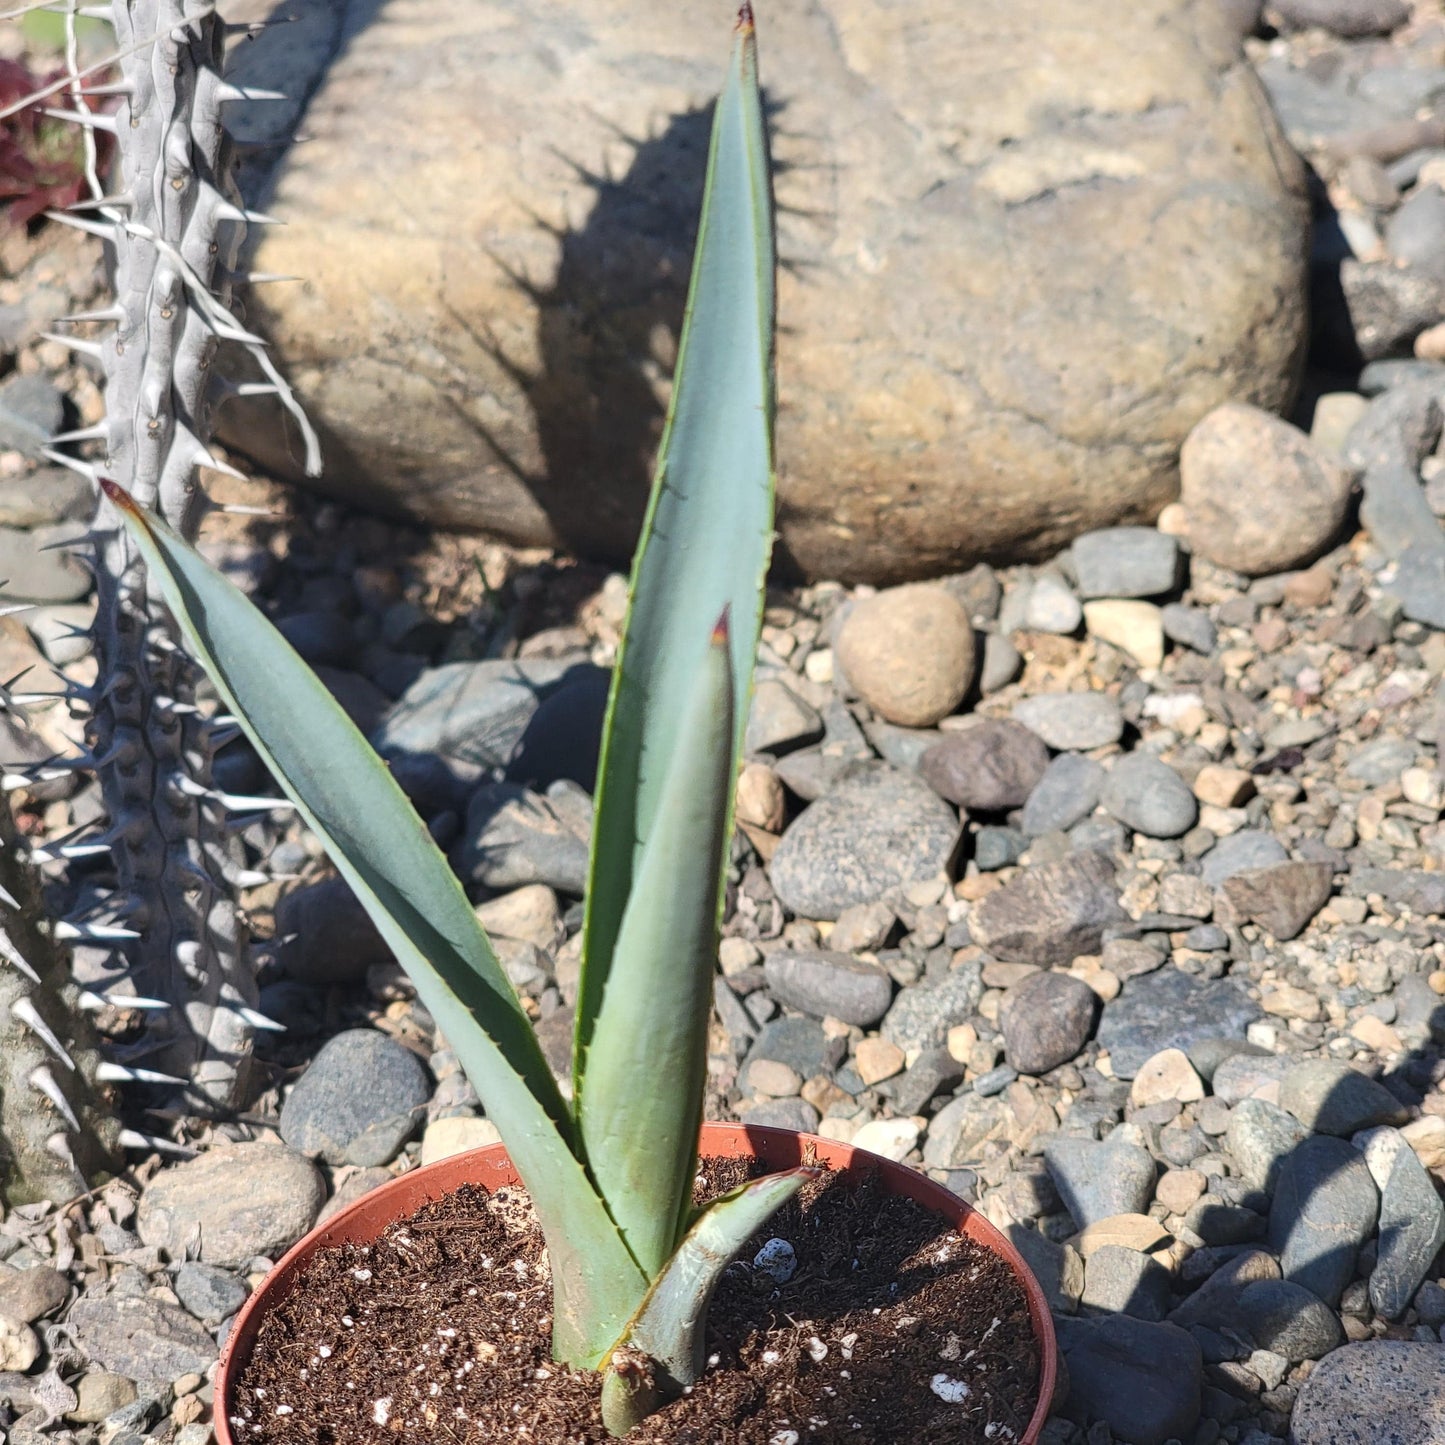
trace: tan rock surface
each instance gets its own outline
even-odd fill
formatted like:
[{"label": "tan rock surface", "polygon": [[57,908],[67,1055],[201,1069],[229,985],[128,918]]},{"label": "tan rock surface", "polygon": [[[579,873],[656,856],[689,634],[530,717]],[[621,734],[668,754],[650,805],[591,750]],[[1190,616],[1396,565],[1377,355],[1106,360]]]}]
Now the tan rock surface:
[{"label": "tan rock surface", "polygon": [[[1139,0],[1125,21],[1103,23],[1091,0],[981,0],[963,9],[935,0],[881,8],[867,0],[819,0],[761,16],[762,67],[773,111],[781,260],[779,371],[782,553],[806,573],[882,581],[936,574],[984,555],[1045,555],[1085,528],[1152,517],[1176,492],[1178,447],[1195,421],[1227,398],[1276,407],[1288,400],[1304,334],[1302,178],[1216,0]],[[711,101],[724,71],[728,25],[704,0],[423,3],[419,0],[286,0],[300,17],[237,48],[237,78],[307,97],[305,105],[231,106],[232,118],[249,138],[310,137],[247,177],[248,198],[289,223],[260,233],[255,267],[304,279],[255,293],[249,312],[273,339],[326,442],[328,491],[391,512],[620,559],[629,552],[648,479],[683,300]],[[297,449],[268,403],[233,405],[225,435],[264,464],[294,476]]]}]

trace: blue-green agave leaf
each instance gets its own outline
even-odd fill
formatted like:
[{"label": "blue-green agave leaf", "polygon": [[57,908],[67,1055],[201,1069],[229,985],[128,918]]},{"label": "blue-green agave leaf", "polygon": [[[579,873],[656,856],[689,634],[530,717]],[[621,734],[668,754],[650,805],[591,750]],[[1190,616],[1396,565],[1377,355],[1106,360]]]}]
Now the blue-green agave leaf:
[{"label": "blue-green agave leaf", "polygon": [[551,1254],[557,1308],[553,1342],[560,1359],[593,1366],[636,1308],[648,1284],[570,1145],[575,1126],[516,997],[456,877],[389,771],[320,681],[253,604],[158,518],[144,511],[116,483],[103,486],[138,545],[190,647],[256,749],[351,885],[447,1038],[499,1130],[536,1206]]},{"label": "blue-green agave leaf", "polygon": [[[771,198],[751,12],[743,6],[725,85],[716,108],[699,233],[672,397],[651,498],[633,571],[629,612],[612,687],[603,744],[587,903],[576,1037],[574,1096],[584,1108],[603,999],[616,986],[619,934],[669,787],[675,758],[685,740],[685,715],[719,615],[730,617],[729,660],[735,706],[726,764],[735,776],[743,738],[773,525],[772,468],[774,257]],[[685,869],[711,869],[701,901],[716,918],[721,909],[723,870],[713,836],[729,837],[732,815],[731,787],[716,814],[674,863],[680,891]],[[676,1079],[678,1117],[697,1118],[704,1075]],[[647,1002],[659,1018],[695,987],[679,978],[675,986],[658,988]],[[679,956],[676,971],[712,965]],[[633,1027],[651,1027],[634,1014]]]},{"label": "blue-green agave leaf", "polygon": [[617,1348],[611,1352],[603,1387],[603,1416],[610,1433],[621,1436],[647,1414],[701,1376],[705,1357],[705,1325],[708,1306],[722,1272],[748,1239],[809,1180],[822,1172],[814,1167],[804,1166],[749,1182],[714,1201],[696,1220],[657,1279]]},{"label": "blue-green agave leaf", "polygon": [[716,895],[725,839],[721,828],[733,783],[732,742],[735,712],[727,625],[719,620],[711,646],[699,661],[692,693],[678,717],[680,735],[618,935],[612,967],[594,1029],[577,1114],[584,1154],[600,1191],[639,1265],[652,1278],[672,1254],[690,1207],[701,1118],[718,928]]}]

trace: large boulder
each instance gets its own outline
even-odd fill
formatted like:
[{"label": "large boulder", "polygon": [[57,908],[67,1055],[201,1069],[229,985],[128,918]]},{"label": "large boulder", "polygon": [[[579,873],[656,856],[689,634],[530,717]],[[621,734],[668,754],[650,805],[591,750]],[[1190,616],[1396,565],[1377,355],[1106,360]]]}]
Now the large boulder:
[{"label": "large boulder", "polygon": [[[1226,399],[1278,408],[1289,399],[1304,337],[1305,206],[1302,176],[1217,0],[1138,0],[1123,17],[1086,0],[927,0],[881,7],[869,0],[771,6],[760,18],[779,202],[781,531],[784,557],[807,574],[879,581],[936,575],[980,557],[1044,555],[1089,528],[1152,518],[1176,492],[1178,448],[1194,422]],[[288,223],[255,231],[254,267],[303,279],[252,294],[250,316],[269,334],[327,444],[326,490],[385,511],[620,560],[630,552],[643,505],[681,318],[714,96],[726,68],[727,11],[710,0],[548,0],[544,3],[281,0],[297,17],[237,48],[236,78],[305,98],[304,103],[234,103],[227,112],[245,139],[271,141],[303,130],[306,146],[276,145],[242,177],[249,201]],[[269,399],[228,407],[225,437],[283,475],[299,472],[294,429]]]}]

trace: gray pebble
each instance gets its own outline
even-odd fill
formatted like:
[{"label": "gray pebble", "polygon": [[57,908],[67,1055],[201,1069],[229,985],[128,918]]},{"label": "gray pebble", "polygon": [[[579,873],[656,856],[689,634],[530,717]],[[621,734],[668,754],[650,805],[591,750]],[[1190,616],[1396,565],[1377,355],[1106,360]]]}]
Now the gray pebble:
[{"label": "gray pebble", "polygon": [[945,800],[974,811],[1003,812],[1023,806],[1050,764],[1048,749],[1035,733],[1015,721],[984,718],[963,731],[949,734],[923,755],[919,767],[923,777]]},{"label": "gray pebble", "polygon": [[1154,1258],[1133,1249],[1116,1245],[1105,1245],[1094,1250],[1085,1263],[1085,1284],[1081,1302],[1087,1307],[1150,1321],[1162,1321],[1168,1311],[1170,1292],[1170,1275]]},{"label": "gray pebble", "polygon": [[1152,1197],[1156,1174],[1154,1162],[1146,1150],[1120,1140],[1099,1141],[1056,1135],[1044,1143],[1044,1158],[1066,1208],[1079,1229],[1117,1214],[1145,1212]]},{"label": "gray pebble", "polygon": [[1024,663],[1023,657],[1009,638],[1001,633],[987,633],[984,637],[979,679],[980,692],[987,697],[1014,682],[1022,671]]},{"label": "gray pebble", "polygon": [[784,1005],[819,1018],[831,1015],[849,1024],[866,1027],[876,1023],[886,1013],[893,999],[893,984],[887,973],[877,966],[836,951],[777,950],[768,954],[763,967],[768,987],[774,998]]},{"label": "gray pebble", "polygon": [[324,985],[361,982],[372,965],[389,962],[393,955],[348,883],[338,876],[297,888],[282,896],[276,911],[277,936],[283,940],[278,957],[289,977],[305,983]]},{"label": "gray pebble", "polygon": [[1275,1352],[1291,1363],[1319,1359],[1346,1341],[1339,1317],[1328,1305],[1302,1286],[1287,1280],[1259,1280],[1244,1286],[1236,1298],[1239,1328],[1261,1348]]},{"label": "gray pebble", "polygon": [[1416,187],[1390,218],[1384,233],[1386,248],[1396,260],[1423,270],[1439,273],[1445,265],[1445,193],[1437,184]]},{"label": "gray pebble", "polygon": [[338,1035],[326,1043],[287,1096],[281,1111],[279,1129],[284,1142],[303,1153],[320,1156],[331,1164],[381,1165],[393,1159],[420,1121],[431,1091],[423,1065],[409,1050],[374,1029],[353,1029]]},{"label": "gray pebble", "polygon": [[1290,1114],[1276,1105],[1255,1098],[1245,1098],[1231,1109],[1227,1137],[1229,1151],[1238,1164],[1242,1177],[1255,1187],[1271,1188],[1280,1165],[1293,1149],[1308,1136],[1309,1131]]},{"label": "gray pebble", "polygon": [[1018,1070],[1009,1065],[1001,1065],[977,1077],[973,1084],[973,1092],[981,1097],[990,1097],[999,1094],[1019,1077]]},{"label": "gray pebble", "polygon": [[1022,831],[1013,828],[994,826],[985,826],[978,829],[974,837],[973,859],[981,872],[992,872],[1017,863],[1028,847],[1029,839]]},{"label": "gray pebble", "polygon": [[1212,654],[1217,646],[1218,634],[1213,622],[1204,611],[1179,603],[1168,603],[1161,610],[1161,621],[1165,635],[1168,639],[1205,656]]},{"label": "gray pebble", "polygon": [[1168,1323],[1147,1322],[1115,1314],[1096,1320],[1059,1320],[1059,1341],[1070,1379],[1069,1409],[1087,1421],[1103,1421],[1115,1439],[1146,1445],[1193,1439],[1201,1408],[1203,1362],[1199,1346],[1187,1331]]},{"label": "gray pebble", "polygon": [[144,1296],[128,1296],[113,1292],[105,1295],[87,1295],[74,1303],[67,1323],[85,1354],[108,1370],[148,1386],[168,1388],[183,1373],[205,1374],[217,1358],[217,1346],[209,1333],[180,1307]]},{"label": "gray pebble", "polygon": [[841,1060],[846,1050],[845,1040],[827,1038],[820,1023],[806,1018],[789,1017],[772,1020],[762,1027],[748,1053],[747,1063],[759,1057],[788,1064],[804,1079],[831,1072]]},{"label": "gray pebble", "polygon": [[739,1118],[743,1124],[780,1128],[803,1133],[812,1133],[816,1131],[820,1121],[820,1115],[815,1107],[801,1097],[767,1099],[740,1111]]},{"label": "gray pebble", "polygon": [[200,1259],[206,1263],[242,1269],[256,1256],[278,1257],[311,1228],[325,1199],[325,1185],[315,1165],[302,1155],[275,1143],[258,1142],[211,1149],[191,1160],[161,1171],[146,1185],[137,1213],[137,1229],[144,1244],[163,1249],[173,1258],[182,1258],[199,1243]]},{"label": "gray pebble", "polygon": [[24,531],[0,526],[0,581],[3,585],[3,602],[71,603],[87,596],[91,590],[91,576],[60,544],[75,541],[86,529],[84,524],[66,523]]},{"label": "gray pebble", "polygon": [[495,783],[476,789],[468,806],[462,840],[452,852],[452,865],[465,882],[501,891],[540,882],[572,896],[581,896],[586,886],[591,809],[584,793],[567,783],[553,784],[544,796],[512,783]]},{"label": "gray pebble", "polygon": [[882,1036],[906,1052],[942,1047],[952,1026],[967,1020],[977,1009],[983,990],[980,965],[974,961],[953,969],[937,981],[915,985],[900,992],[879,1027]]},{"label": "gray pebble", "polygon": [[181,1264],[174,1277],[173,1288],[182,1305],[200,1321],[213,1327],[236,1312],[248,1297],[249,1291],[245,1283],[235,1275],[223,1269],[193,1261],[188,1261]]},{"label": "gray pebble", "polygon": [[880,1095],[890,1100],[895,1115],[906,1116],[922,1113],[929,1101],[958,1085],[964,1076],[964,1065],[949,1054],[946,1048],[925,1048],[905,1072],[876,1086]]},{"label": "gray pebble", "polygon": [[1101,791],[1101,802],[1111,815],[1135,831],[1154,838],[1172,838],[1180,836],[1193,826],[1198,815],[1198,806],[1193,794],[1177,772],[1157,758],[1145,753],[1134,753],[1121,758],[1108,772]]},{"label": "gray pebble", "polygon": [[63,396],[47,377],[37,374],[12,373],[0,386],[0,450],[15,450],[34,460],[42,460],[44,451],[61,428],[63,413]]},{"label": "gray pebble", "polygon": [[1114,881],[1114,863],[1101,853],[1086,850],[1055,862],[1032,865],[975,905],[968,919],[973,939],[1000,959],[1050,966],[1069,962],[1078,955],[1098,952],[1106,925],[1125,919]]},{"label": "gray pebble", "polygon": [[438,758],[461,783],[473,784],[496,769],[509,768],[543,702],[564,688],[609,676],[581,656],[456,662],[423,671],[405,690],[371,740],[384,758],[393,759],[406,755]]},{"label": "gray pebble", "polygon": [[1037,577],[1028,593],[1024,616],[1025,626],[1030,630],[1062,635],[1074,634],[1082,622],[1083,615],[1081,603],[1061,577],[1051,572],[1044,572]]},{"label": "gray pebble", "polygon": [[1245,870],[1269,867],[1288,860],[1288,854],[1283,845],[1272,834],[1255,830],[1243,830],[1222,839],[1205,855],[1201,867],[1201,877],[1208,886],[1219,889],[1229,877]]},{"label": "gray pebble", "polygon": [[1309,1059],[1297,1064],[1285,1072],[1280,1082],[1279,1104],[1312,1132],[1347,1138],[1361,1130],[1379,1125],[1395,1125],[1405,1123],[1409,1114],[1389,1090],[1345,1064],[1328,1059]]},{"label": "gray pebble", "polygon": [[746,728],[745,749],[750,756],[760,753],[779,755],[819,741],[824,735],[823,721],[819,712],[779,679],[765,677],[757,682]]},{"label": "gray pebble", "polygon": [[1067,831],[1089,816],[1097,804],[1104,784],[1105,771],[1101,764],[1077,753],[1063,752],[1052,760],[1024,803],[1020,826],[1032,838],[1053,831]]},{"label": "gray pebble", "polygon": [[1056,751],[1087,751],[1117,742],[1123,734],[1124,721],[1116,699],[1097,691],[1039,695],[1021,700],[1012,710],[1012,717],[1034,732]]},{"label": "gray pebble", "polygon": [[1179,551],[1176,539],[1153,528],[1124,526],[1104,529],[1082,535],[1073,542],[1071,552],[1080,597],[1086,598],[1147,598],[1170,592],[1178,583]]},{"label": "gray pebble", "polygon": [[27,529],[87,518],[94,509],[95,491],[88,480],[65,467],[43,467],[25,476],[0,479],[0,526]]},{"label": "gray pebble", "polygon": [[1399,1140],[1381,1195],[1377,1260],[1369,1281],[1369,1298],[1377,1314],[1388,1321],[1401,1317],[1424,1282],[1445,1240],[1445,1209],[1430,1176],[1413,1149],[1404,1140]]},{"label": "gray pebble", "polygon": [[1345,766],[1345,774],[1372,787],[1380,786],[1396,780],[1403,770],[1413,765],[1419,754],[1419,747],[1412,739],[1399,737],[1383,737],[1363,746],[1352,754]]},{"label": "gray pebble", "polygon": [[1335,1305],[1354,1274],[1358,1250],[1374,1231],[1379,1207],[1379,1196],[1363,1157],[1344,1140],[1321,1136],[1306,1139],[1280,1164],[1270,1216],[1269,1246],[1279,1257],[1284,1277],[1312,1291],[1328,1304]]},{"label": "gray pebble", "polygon": [[1236,983],[1226,979],[1200,981],[1172,967],[1128,981],[1120,995],[1106,1006],[1097,1036],[1100,1047],[1108,1050],[1116,1077],[1131,1080],[1146,1060],[1167,1047],[1188,1050],[1201,1039],[1219,1036],[1242,1038],[1249,1023],[1259,1017],[1259,1008]]}]

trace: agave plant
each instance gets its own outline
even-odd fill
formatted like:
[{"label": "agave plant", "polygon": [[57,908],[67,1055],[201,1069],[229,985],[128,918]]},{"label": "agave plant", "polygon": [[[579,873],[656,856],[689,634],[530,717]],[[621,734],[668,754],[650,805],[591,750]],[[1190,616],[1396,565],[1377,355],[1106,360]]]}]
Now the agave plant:
[{"label": "agave plant", "polygon": [[673,394],[632,581],[630,605],[605,726],[588,889],[570,1104],[554,1079],[525,1015],[460,885],[399,787],[328,692],[252,605],[168,526],[112,482],[103,482],[169,603],[191,650],[373,918],[469,1074],[533,1199],[550,1253],[554,1293],[553,1354],[573,1366],[603,1370],[603,1418],[617,1435],[700,1373],[706,1303],[723,1265],[811,1171],[795,1170],[751,1183],[698,1213],[692,1201],[706,1072],[706,1041],[732,808],[772,533],[772,346],[774,265],[771,202],[751,11],[744,5],[714,123],[697,248]]}]

